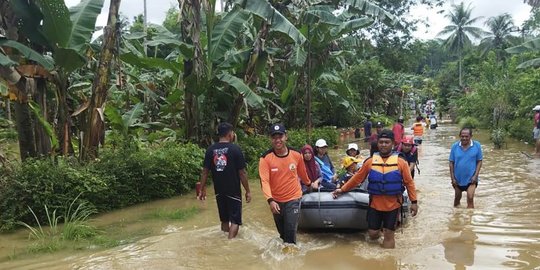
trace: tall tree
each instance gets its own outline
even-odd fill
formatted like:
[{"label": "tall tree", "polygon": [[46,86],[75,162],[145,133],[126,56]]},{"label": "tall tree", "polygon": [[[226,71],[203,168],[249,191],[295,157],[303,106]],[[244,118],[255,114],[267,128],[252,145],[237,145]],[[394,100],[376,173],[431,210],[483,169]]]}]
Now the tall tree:
[{"label": "tall tree", "polygon": [[508,47],[511,43],[509,38],[514,26],[512,18],[508,13],[506,13],[498,16],[491,17],[486,21],[486,25],[489,29],[489,35],[482,40],[481,45],[483,48],[483,55],[489,51],[494,50],[497,56],[497,60],[500,61],[504,56],[504,49]]},{"label": "tall tree", "polygon": [[463,87],[462,76],[462,62],[463,50],[472,43],[469,36],[479,39],[481,38],[484,32],[481,28],[472,25],[482,18],[480,17],[471,18],[472,9],[469,3],[466,7],[462,1],[459,5],[452,5],[452,9],[445,17],[450,19],[451,24],[446,26],[438,35],[449,35],[444,44],[452,51],[457,52],[459,61],[459,83],[460,87]]},{"label": "tall tree", "polygon": [[121,0],[111,0],[107,25],[104,30],[104,38],[98,68],[93,82],[92,91],[92,96],[90,101],[87,125],[84,136],[82,154],[83,158],[90,159],[97,157],[99,144],[103,142],[104,132],[104,115],[103,117],[104,106],[107,96],[107,91],[109,87],[110,63],[115,52],[117,37],[117,25],[119,12],[119,8]]},{"label": "tall tree", "polygon": [[524,0],[524,3],[526,3],[533,7],[533,8],[537,8],[540,7],[540,0]]}]

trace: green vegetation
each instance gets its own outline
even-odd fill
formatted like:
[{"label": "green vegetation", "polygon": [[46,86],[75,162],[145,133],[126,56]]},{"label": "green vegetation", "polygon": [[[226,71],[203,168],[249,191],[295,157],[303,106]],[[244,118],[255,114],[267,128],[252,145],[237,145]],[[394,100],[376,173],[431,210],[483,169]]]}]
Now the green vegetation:
[{"label": "green vegetation", "polygon": [[[48,222],[46,229],[42,227],[40,220],[32,208],[28,207],[34,218],[36,225],[35,227],[23,222],[18,222],[30,231],[30,238],[35,241],[29,247],[28,251],[32,253],[51,252],[65,248],[70,241],[77,241],[85,239],[92,239],[98,233],[96,228],[88,224],[88,219],[90,215],[96,212],[94,208],[85,202],[79,203],[77,207],[73,209],[74,204],[78,201],[78,197],[76,197],[69,206],[65,216],[57,216],[57,208],[50,212],[48,206],[44,205],[45,214]],[[59,221],[63,221],[61,226]]]},{"label": "green vegetation", "polygon": [[498,129],[494,129],[491,133],[490,138],[494,144],[497,149],[500,149],[505,143],[506,132],[501,128],[496,128]]},{"label": "green vegetation", "polygon": [[[72,159],[59,157],[55,161],[46,159],[29,159],[11,172],[6,172],[2,174],[0,189],[0,230],[11,230],[19,220],[28,224],[35,224],[36,220],[42,221],[48,219],[47,211],[41,210],[43,205],[56,209],[59,216],[63,216],[73,223],[77,222],[78,215],[91,215],[84,209],[74,208],[70,204],[73,198],[77,198],[90,207],[94,207],[99,213],[155,199],[165,198],[184,193],[192,189],[199,178],[200,168],[204,153],[200,147],[192,144],[180,144],[168,142],[138,151],[127,149],[110,150],[103,153],[101,159],[89,164],[81,164]],[[78,232],[74,229],[73,233],[75,238]]]},{"label": "green vegetation", "polygon": [[158,209],[148,215],[149,218],[153,218],[169,220],[177,220],[182,221],[190,218],[198,213],[199,213],[199,209],[196,207],[190,207],[192,208],[182,209],[169,210],[165,209]]},{"label": "green vegetation", "polygon": [[481,126],[479,120],[473,117],[467,116],[469,117],[464,117],[459,120],[459,126],[462,128],[468,128],[475,129]]}]

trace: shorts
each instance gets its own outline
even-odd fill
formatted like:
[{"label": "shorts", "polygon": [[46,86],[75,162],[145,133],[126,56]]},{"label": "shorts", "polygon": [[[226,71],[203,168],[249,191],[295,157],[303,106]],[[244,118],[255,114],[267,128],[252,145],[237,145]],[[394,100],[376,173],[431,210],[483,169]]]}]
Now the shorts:
[{"label": "shorts", "polygon": [[367,213],[368,229],[373,230],[379,230],[383,228],[390,230],[395,231],[396,227],[397,227],[399,214],[400,213],[399,208],[389,211],[380,211],[369,207]]},{"label": "shorts", "polygon": [[538,140],[540,137],[540,129],[536,127],[533,130],[533,136],[534,140]]},{"label": "shorts", "polygon": [[[470,183],[465,186],[458,186],[458,187],[462,192],[467,191],[468,187],[472,184]],[[476,188],[478,186],[478,182],[476,182],[475,184]]]},{"label": "shorts", "polygon": [[241,197],[239,197],[228,195],[220,195],[216,195],[216,200],[218,208],[219,217],[221,222],[230,222],[233,224],[242,225],[242,202]]},{"label": "shorts", "polygon": [[421,145],[422,143],[422,137],[414,137],[414,143],[417,145]]}]

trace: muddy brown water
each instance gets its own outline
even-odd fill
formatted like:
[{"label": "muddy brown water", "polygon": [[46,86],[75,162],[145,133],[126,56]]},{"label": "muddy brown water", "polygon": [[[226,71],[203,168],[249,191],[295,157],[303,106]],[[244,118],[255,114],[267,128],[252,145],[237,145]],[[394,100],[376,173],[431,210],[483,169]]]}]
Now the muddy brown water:
[{"label": "muddy brown water", "polygon": [[[143,235],[142,239],[110,249],[61,252],[51,254],[8,258],[28,244],[26,231],[0,236],[0,269],[362,269],[540,269],[540,160],[527,158],[521,151],[530,152],[533,148],[518,142],[511,142],[502,150],[494,150],[485,133],[474,134],[474,138],[483,143],[484,161],[475,203],[477,209],[452,208],[453,193],[448,172],[448,156],[451,143],[457,139],[458,127],[441,125],[437,130],[428,130],[420,150],[420,175],[416,176],[420,210],[418,216],[412,219],[405,228],[396,233],[397,248],[393,250],[384,250],[376,244],[365,241],[365,232],[299,232],[298,251],[284,254],[269,210],[256,181],[250,182],[254,200],[244,206],[244,222],[237,239],[227,241],[225,233],[220,232],[215,201],[211,195],[206,202],[195,201],[193,194],[145,204],[99,216],[92,222],[98,226],[118,229],[118,233]],[[186,208],[193,206],[201,207],[201,212],[187,221],[159,221],[140,218],[145,214],[160,209]],[[338,156],[344,151],[333,151],[335,165],[339,164]]]}]

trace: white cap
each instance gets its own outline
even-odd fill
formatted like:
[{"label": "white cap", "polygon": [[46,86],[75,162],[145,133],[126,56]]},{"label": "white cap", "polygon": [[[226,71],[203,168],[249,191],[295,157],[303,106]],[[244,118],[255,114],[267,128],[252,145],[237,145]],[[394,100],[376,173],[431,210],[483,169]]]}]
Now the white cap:
[{"label": "white cap", "polygon": [[352,149],[357,150],[359,149],[357,144],[355,143],[350,143],[349,145],[348,143],[348,146],[347,150]]},{"label": "white cap", "polygon": [[326,147],[328,146],[325,140],[323,139],[318,139],[315,144],[316,147]]},{"label": "white cap", "polygon": [[536,105],[533,109],[533,111],[539,111],[540,109],[540,105]]}]

